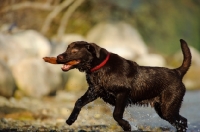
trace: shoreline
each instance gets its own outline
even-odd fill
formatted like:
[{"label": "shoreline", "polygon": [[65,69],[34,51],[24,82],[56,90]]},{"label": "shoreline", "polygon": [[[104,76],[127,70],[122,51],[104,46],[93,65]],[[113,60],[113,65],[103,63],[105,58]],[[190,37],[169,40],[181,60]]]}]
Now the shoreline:
[{"label": "shoreline", "polygon": [[[82,132],[86,131],[97,132],[106,132],[104,131],[110,132],[123,131],[121,127],[116,123],[112,116],[113,107],[110,106],[104,102],[100,99],[90,103],[82,108],[77,120],[69,127],[65,122],[71,113],[74,106],[76,100],[81,96],[82,92],[77,93],[73,93],[64,91],[59,91],[56,96],[50,97],[46,97],[39,99],[28,97],[23,97],[18,99],[13,97],[14,98],[7,98],[0,96],[0,132],[21,132],[25,131],[34,132],[47,132],[45,131],[54,132],[63,132],[67,131],[72,132]],[[148,124],[144,123],[144,125],[136,126],[139,130],[137,131],[153,131],[157,132],[164,131],[174,131],[170,128],[166,127],[161,127],[158,125],[156,126],[150,125],[158,120],[157,118],[148,117],[151,121],[147,120]],[[142,124],[142,122],[137,112],[138,110],[142,113],[141,109],[134,108],[130,110],[135,110],[136,114],[135,116],[133,111],[129,111],[128,114],[126,112],[124,117],[128,119],[130,123],[136,124],[134,123]],[[192,92],[187,93],[181,110],[185,113],[185,110],[194,108],[191,106],[198,104],[198,100],[195,102],[191,103],[190,96],[194,97]],[[189,124],[191,130],[198,130],[199,125],[191,122],[193,124]],[[146,113],[152,114],[148,109],[145,109]],[[195,92],[196,96],[200,93],[199,92]],[[183,109],[190,104],[189,108]],[[191,114],[186,111],[186,116],[187,114],[191,115]],[[134,125],[133,124],[132,129],[134,129]],[[130,114],[134,114],[131,117]],[[187,120],[190,121],[190,119]]]}]

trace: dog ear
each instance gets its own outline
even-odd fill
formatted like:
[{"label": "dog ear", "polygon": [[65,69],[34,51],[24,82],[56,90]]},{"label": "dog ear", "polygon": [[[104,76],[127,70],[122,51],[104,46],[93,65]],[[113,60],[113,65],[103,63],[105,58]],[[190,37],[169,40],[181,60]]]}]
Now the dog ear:
[{"label": "dog ear", "polygon": [[90,43],[87,45],[87,49],[91,52],[95,54],[98,59],[100,57],[100,53],[101,47],[100,47],[94,43]]}]

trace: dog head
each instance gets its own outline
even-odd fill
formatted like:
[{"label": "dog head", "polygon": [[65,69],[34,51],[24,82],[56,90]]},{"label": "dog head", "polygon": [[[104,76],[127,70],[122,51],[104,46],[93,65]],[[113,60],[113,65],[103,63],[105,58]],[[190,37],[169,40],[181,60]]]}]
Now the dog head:
[{"label": "dog head", "polygon": [[57,56],[57,63],[59,64],[63,64],[62,68],[60,68],[64,71],[67,71],[71,69],[76,68],[80,71],[87,71],[91,69],[95,62],[93,61],[100,59],[101,55],[100,54],[102,48],[97,45],[93,43],[88,43],[84,41],[78,41],[74,42],[69,45],[68,46],[65,52]]}]

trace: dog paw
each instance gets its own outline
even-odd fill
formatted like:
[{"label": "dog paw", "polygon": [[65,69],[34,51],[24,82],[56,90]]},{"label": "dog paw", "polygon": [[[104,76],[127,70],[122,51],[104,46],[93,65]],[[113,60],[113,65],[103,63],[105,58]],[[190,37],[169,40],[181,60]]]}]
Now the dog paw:
[{"label": "dog paw", "polygon": [[71,125],[75,122],[72,120],[68,120],[70,119],[66,120],[66,123],[69,125]]}]

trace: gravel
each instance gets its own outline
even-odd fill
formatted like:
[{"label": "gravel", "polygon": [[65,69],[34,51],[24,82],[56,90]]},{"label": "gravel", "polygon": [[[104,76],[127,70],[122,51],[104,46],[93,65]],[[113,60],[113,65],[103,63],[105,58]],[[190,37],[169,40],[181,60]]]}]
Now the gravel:
[{"label": "gravel", "polygon": [[62,91],[59,91],[56,96],[52,97],[46,97],[38,99],[37,98],[23,97],[17,99],[13,97],[8,99],[4,97],[0,96],[0,132],[59,132],[86,132],[84,131],[96,132],[113,131],[117,130],[121,131],[122,130],[116,123],[113,119],[110,107],[105,103],[100,100],[97,100],[85,106],[81,111],[77,120],[73,125],[69,126],[65,123],[66,120],[69,116],[74,106],[75,101],[82,95],[80,94],[70,93]]},{"label": "gravel", "polygon": [[[50,97],[37,98],[25,97],[15,98],[13,97],[8,99],[4,97],[0,96],[0,132],[106,132],[110,132],[123,131],[121,127],[115,121],[112,116],[113,107],[112,107],[99,99],[83,107],[76,121],[70,126],[65,123],[66,120],[70,115],[76,101],[83,93],[75,93],[63,91],[58,91],[56,96]],[[138,126],[138,130],[152,131],[156,131],[160,132],[162,130],[159,128],[152,128],[149,126]],[[134,119],[130,119],[130,121],[134,121]]]}]

